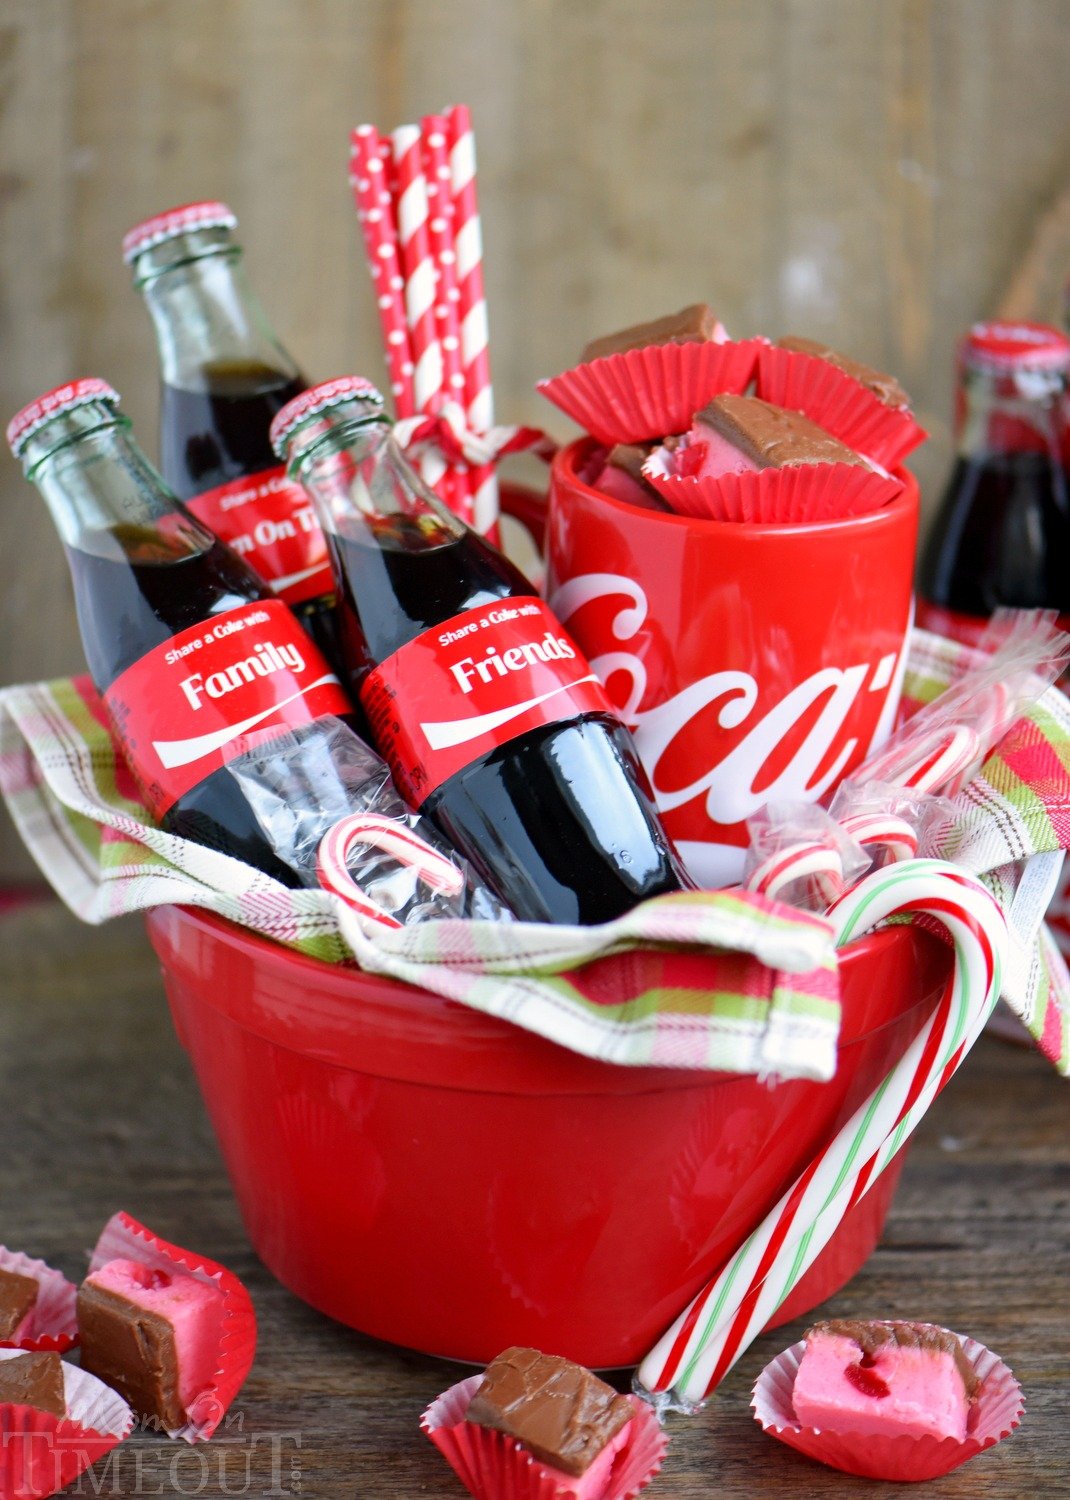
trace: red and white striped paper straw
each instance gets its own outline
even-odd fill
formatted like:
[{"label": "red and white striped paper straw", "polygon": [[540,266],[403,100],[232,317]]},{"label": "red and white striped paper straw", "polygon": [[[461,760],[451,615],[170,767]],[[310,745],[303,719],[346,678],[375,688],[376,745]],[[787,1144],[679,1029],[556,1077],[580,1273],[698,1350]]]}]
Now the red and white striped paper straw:
[{"label": "red and white striped paper straw", "polygon": [[841,900],[831,911],[840,946],[887,918],[908,913],[933,917],[946,928],[956,948],[953,980],[934,1016],[877,1088],[807,1168],[722,1271],[690,1304],[640,1365],[636,1388],[661,1409],[693,1410],[720,1381],[796,1285],[851,1209],[864,1195],[898,1151],[979,1036],[998,997],[1009,942],[1002,910],[981,883],[954,866],[935,861],[908,861],[871,874]]},{"label": "red and white striped paper straw", "polygon": [[374,126],[365,124],[355,128],[351,135],[351,160],[350,179],[375,292],[392,391],[398,413],[409,417],[416,411],[413,387],[414,364],[412,360],[404,294],[404,280],[393,213],[393,198],[384,156],[390,154],[389,143],[382,142]]},{"label": "red and white striped paper straw", "polygon": [[[483,275],[483,250],[476,184],[475,143],[468,106],[455,105],[447,113],[447,131],[454,217],[454,234],[461,329],[461,348],[466,387],[466,413],[469,426],[477,432],[487,432],[494,426],[493,397],[490,377],[488,324]],[[491,532],[498,522],[498,490],[496,473],[492,465],[477,467],[472,474],[474,525],[483,535]]]},{"label": "red and white striped paper straw", "polygon": [[[457,405],[462,421],[466,421],[466,400],[459,311],[460,292],[457,283],[454,219],[448,140],[448,123],[444,115],[427,115],[421,121],[422,141],[429,213],[428,226],[431,249],[437,273],[435,315],[442,358],[443,407]],[[446,477],[447,503],[468,525],[473,521],[471,470],[467,465],[449,464]]]}]

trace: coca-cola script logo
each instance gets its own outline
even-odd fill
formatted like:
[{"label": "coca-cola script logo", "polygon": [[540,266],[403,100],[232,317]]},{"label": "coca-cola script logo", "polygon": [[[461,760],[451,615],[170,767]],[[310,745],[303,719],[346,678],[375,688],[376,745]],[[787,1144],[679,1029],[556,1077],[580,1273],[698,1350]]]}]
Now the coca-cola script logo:
[{"label": "coca-cola script logo", "polygon": [[[868,659],[822,667],[774,699],[753,674],[738,670],[714,670],[657,701],[659,684],[650,684],[642,653],[647,642],[648,603],[644,590],[630,577],[609,573],[583,573],[562,584],[551,599],[551,608],[567,629],[578,612],[598,603],[597,629],[572,630],[589,653],[591,665],[607,686],[611,700],[633,733],[666,826],[695,877],[708,886],[739,880],[747,841],[745,821],[769,801],[783,799],[818,800],[887,738],[896,714],[905,666],[906,644]],[[592,650],[592,635],[620,643],[620,650]]]}]

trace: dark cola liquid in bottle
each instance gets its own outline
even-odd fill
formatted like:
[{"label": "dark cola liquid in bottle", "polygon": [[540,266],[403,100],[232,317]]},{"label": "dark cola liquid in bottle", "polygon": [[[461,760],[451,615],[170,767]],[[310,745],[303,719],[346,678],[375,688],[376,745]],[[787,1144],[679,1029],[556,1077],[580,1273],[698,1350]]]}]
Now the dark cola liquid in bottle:
[{"label": "dark cola liquid in bottle", "polygon": [[987,323],[975,325],[960,346],[956,418],[957,454],[925,552],[921,570],[918,624],[973,645],[984,633],[990,615],[1000,606],[1049,608],[1070,617],[1070,501],[1065,464],[1065,407],[1070,341],[1055,328],[1032,324]]},{"label": "dark cola liquid in bottle", "polygon": [[241,248],[232,239],[235,217],[223,203],[204,202],[173,209],[135,227],[123,240],[124,255],[153,320],[161,364],[160,467],[167,484],[203,524],[228,543],[291,608],[328,656],[334,649],[335,614],[333,578],[324,540],[310,503],[277,463],[268,435],[274,414],[306,386],[292,358],[277,340],[244,276]]},{"label": "dark cola liquid in bottle", "polygon": [[46,501],[67,550],[85,656],[143,800],[163,827],[186,838],[244,860],[287,884],[295,884],[293,873],[276,859],[226,761],[254,736],[265,740],[328,714],[347,715],[351,708],[332,670],[291,612],[238,556],[181,507],[132,439],[115,392],[100,380],[86,380],[52,391],[15,416],[7,430],[12,450]]},{"label": "dark cola liquid in bottle", "polygon": [[[1066,466],[1066,396],[1070,359],[1070,340],[1055,328],[1033,324],[990,323],[975,325],[960,346],[956,420],[958,453],[922,562],[918,624],[969,645],[977,644],[998,606],[1055,609],[1062,629],[1070,631],[1070,494]],[[1064,871],[1063,882],[1047,913],[1058,946],[1070,958],[1070,872]]]},{"label": "dark cola liquid in bottle", "polygon": [[660,822],[633,743],[584,657],[521,573],[495,549],[450,514],[412,471],[393,440],[377,391],[355,376],[312,389],[281,413],[273,429],[276,446],[314,499],[334,557],[340,590],[342,642],[352,695],[358,695],[378,746],[408,802],[435,822],[520,919],[587,924],[613,919],[647,897],[691,885]]}]

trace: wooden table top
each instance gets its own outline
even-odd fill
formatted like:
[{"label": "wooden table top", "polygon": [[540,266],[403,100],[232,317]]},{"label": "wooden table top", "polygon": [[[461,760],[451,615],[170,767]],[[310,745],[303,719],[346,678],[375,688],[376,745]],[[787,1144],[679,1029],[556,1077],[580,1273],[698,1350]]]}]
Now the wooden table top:
[{"label": "wooden table top", "polygon": [[[420,1411],[465,1370],[374,1342],[313,1313],[273,1281],[247,1244],[187,1061],[172,1034],[156,963],[133,918],[90,932],[57,905],[43,903],[0,918],[0,1081],[5,1147],[0,1158],[0,1242],[42,1257],[77,1280],[104,1220],[123,1207],[164,1235],[230,1265],[250,1288],[261,1324],[257,1360],[222,1436],[197,1450],[138,1434],[69,1494],[313,1497],[322,1500],[462,1495],[462,1488],[418,1429]],[[1070,1316],[1070,1088],[1035,1054],[986,1038],[920,1127],[881,1246],[852,1284],[825,1306],[826,1315],[919,1317],[969,1333],[999,1352],[1023,1385],[1028,1409],[1023,1425],[1009,1440],[921,1493],[978,1498],[1070,1495]],[[699,1416],[670,1419],[671,1444],[665,1468],[648,1493],[659,1500],[707,1497],[902,1495],[900,1487],[857,1480],[814,1465],[762,1434],[748,1410],[752,1380],[771,1356],[803,1334],[800,1322],[759,1339]]]}]

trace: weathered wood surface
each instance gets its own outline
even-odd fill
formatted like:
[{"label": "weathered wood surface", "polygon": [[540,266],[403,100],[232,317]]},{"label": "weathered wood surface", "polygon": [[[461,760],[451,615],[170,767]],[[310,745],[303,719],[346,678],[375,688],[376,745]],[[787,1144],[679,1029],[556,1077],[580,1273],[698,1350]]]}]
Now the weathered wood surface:
[{"label": "weathered wood surface", "polygon": [[[164,1234],[225,1262],[247,1281],[262,1330],[256,1364],[223,1437],[195,1452],[141,1434],[119,1450],[112,1464],[71,1494],[303,1495],[313,1500],[378,1500],[382,1497],[460,1496],[461,1488],[417,1428],[422,1407],[463,1372],[459,1368],[374,1343],[306,1309],[268,1276],[247,1247],[186,1059],[170,1030],[159,977],[147,944],[117,926],[86,935],[59,906],[43,905],[0,922],[0,1106],[4,1123],[0,1173],[0,1241],[42,1256],[76,1278],[103,1221],[122,1206]],[[881,1246],[852,1285],[825,1306],[835,1315],[923,1317],[969,1333],[998,1351],[1018,1374],[1029,1406],[1025,1423],[1011,1439],[925,1492],[948,1497],[1000,1500],[1070,1494],[1070,1432],[1066,1420],[1070,1372],[1070,1327],[1066,1315],[1070,1254],[1070,1092],[1036,1055],[986,1040],[922,1124]],[[854,1481],[809,1463],[761,1434],[748,1411],[750,1385],[761,1366],[805,1327],[796,1323],[758,1341],[708,1408],[694,1419],[673,1419],[670,1457],[650,1496],[734,1500],[784,1494],[891,1499],[898,1487]]]},{"label": "weathered wood surface", "polygon": [[[177,202],[220,195],[237,209],[254,281],[285,339],[311,376],[382,369],[378,333],[346,181],[347,129],[365,118],[387,128],[461,97],[472,104],[479,146],[494,368],[499,416],[568,427],[533,391],[534,379],[571,363],[588,335],[707,296],[734,332],[808,332],[898,373],[934,437],[917,464],[930,500],[948,457],[952,338],[970,319],[999,307],[1041,216],[1065,188],[1070,130],[1070,12],[1062,0],[887,0],[879,6],[832,0],[458,0],[78,0],[0,0],[0,417],[56,382],[95,371],[115,383],[148,451],[156,451],[156,362],[148,321],[119,258],[120,235],[136,219]],[[82,663],[63,557],[44,509],[6,456],[0,459],[0,683],[68,672]],[[1015,311],[1056,317],[1060,276],[1048,268],[1015,283]],[[0,814],[0,875],[30,872],[5,815]]]}]

